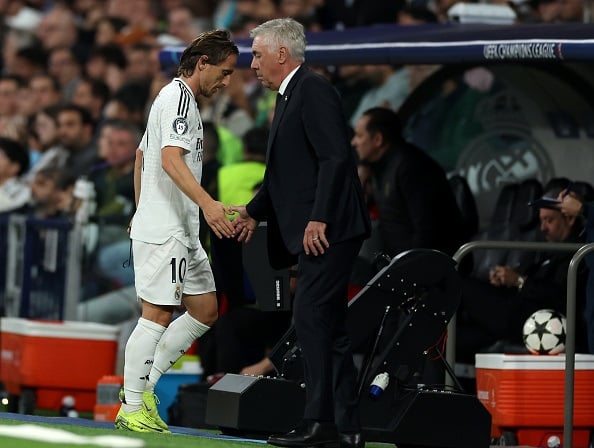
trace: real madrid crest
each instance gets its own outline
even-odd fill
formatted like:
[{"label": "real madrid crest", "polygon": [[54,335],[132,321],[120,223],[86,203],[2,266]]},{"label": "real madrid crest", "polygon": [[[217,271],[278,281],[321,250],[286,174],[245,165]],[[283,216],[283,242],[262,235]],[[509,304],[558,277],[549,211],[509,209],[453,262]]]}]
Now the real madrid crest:
[{"label": "real madrid crest", "polygon": [[183,117],[178,117],[174,120],[173,125],[173,130],[179,135],[183,135],[187,133],[189,127],[188,124],[187,120]]}]

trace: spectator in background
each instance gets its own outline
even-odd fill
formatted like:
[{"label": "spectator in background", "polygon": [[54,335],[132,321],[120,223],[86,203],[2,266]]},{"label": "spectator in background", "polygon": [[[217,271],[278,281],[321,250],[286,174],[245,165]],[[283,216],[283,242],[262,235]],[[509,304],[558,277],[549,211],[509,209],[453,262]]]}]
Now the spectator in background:
[{"label": "spectator in background", "polygon": [[151,0],[130,0],[126,1],[118,0],[106,0],[106,7],[105,12],[108,17],[118,17],[127,20],[129,25],[128,27],[131,31],[136,32],[148,33],[153,30],[158,29],[160,20],[159,11],[156,7],[155,3]]},{"label": "spectator in background", "polygon": [[13,74],[18,73],[19,68],[17,66],[18,63],[17,54],[21,49],[35,44],[35,40],[32,34],[28,32],[22,32],[16,29],[8,28],[4,34],[0,35],[2,44],[2,74]]},{"label": "spectator in background", "polygon": [[193,13],[192,9],[189,6],[181,5],[173,8],[168,11],[167,20],[167,33],[171,36],[179,40],[180,44],[185,45],[189,44],[197,35],[204,31],[201,27],[202,24],[197,20]]},{"label": "spectator in background", "polygon": [[321,29],[314,2],[310,0],[278,0],[277,17],[291,17],[303,24],[307,32],[313,32],[320,31]]},{"label": "spectator in background", "polygon": [[30,100],[33,107],[31,112],[35,113],[45,108],[60,104],[61,100],[61,87],[59,81],[53,76],[48,73],[40,73],[31,77],[28,84],[29,86],[29,90]]},{"label": "spectator in background", "polygon": [[258,2],[257,0],[240,1],[234,0],[220,0],[217,5],[213,14],[214,28],[223,28],[230,29],[235,22],[241,17],[246,16],[256,17],[256,9]]},{"label": "spectator in background", "polygon": [[249,110],[249,105],[246,93],[243,87],[243,81],[240,76],[230,89],[220,92],[211,98],[200,98],[201,114],[204,119],[214,122],[218,126],[223,126],[239,138],[243,136],[245,132],[253,126],[253,120]]},{"label": "spectator in background", "polygon": [[108,85],[111,93],[115,92],[124,84],[127,65],[126,55],[122,47],[117,44],[114,43],[92,48],[85,65],[86,73],[90,78],[101,80]]},{"label": "spectator in background", "polygon": [[142,136],[140,130],[131,123],[114,120],[109,120],[102,125],[98,139],[99,155],[103,162],[90,176],[96,192],[96,214],[100,224],[99,240],[97,256],[97,268],[99,277],[107,279],[111,289],[133,284],[134,278],[134,269],[123,269],[123,263],[130,257],[130,239],[126,230],[135,209],[134,182],[134,164],[136,149]]},{"label": "spectator in background", "polygon": [[19,76],[27,82],[35,75],[38,74],[45,73],[47,66],[47,54],[42,47],[36,44],[32,44],[21,48],[17,51],[14,57],[14,66],[12,73]]},{"label": "spectator in background", "polygon": [[461,215],[444,171],[437,162],[420,149],[404,140],[398,115],[392,110],[385,108],[373,108],[364,112],[357,122],[352,142],[359,156],[360,162],[371,168],[372,189],[373,199],[378,211],[379,219],[379,230],[384,251],[388,256],[393,257],[406,250],[417,248],[427,248],[440,250],[451,255],[457,250],[463,241]]},{"label": "spectator in background", "polygon": [[93,166],[98,162],[98,155],[96,143],[93,138],[94,130],[94,123],[88,110],[79,106],[72,104],[68,104],[61,107],[58,113],[58,136],[60,145],[68,151],[68,157],[65,164],[76,176],[89,175]]},{"label": "spectator in background", "polygon": [[388,107],[396,112],[406,98],[410,91],[410,86],[409,73],[407,67],[397,67],[390,65],[367,65],[363,67],[366,78],[374,85],[363,94],[355,110],[350,119],[350,124],[354,128],[359,117],[367,110],[373,107]]},{"label": "spectator in background", "polygon": [[72,103],[86,109],[90,112],[93,121],[98,124],[102,120],[105,107],[110,98],[110,90],[108,85],[100,79],[91,78],[87,76],[83,76],[80,80],[76,87],[72,100]]},{"label": "spectator in background", "polygon": [[77,84],[81,76],[82,68],[80,63],[70,47],[63,46],[50,49],[48,61],[48,72],[57,79],[60,85],[62,96],[62,102],[66,103],[70,102]]},{"label": "spectator in background", "polygon": [[[136,149],[142,136],[138,128],[131,123],[115,120],[103,122],[100,133],[98,154],[103,163],[94,170],[89,178],[95,183],[97,209],[96,214],[102,218],[111,218],[125,229],[133,212],[135,199],[134,194],[134,183],[133,172]],[[129,239],[126,233],[125,240]]]},{"label": "spectator in background", "polygon": [[[407,5],[398,11],[396,22],[400,25],[413,26],[425,24],[434,24],[438,22],[437,16],[431,11],[425,8]],[[407,64],[405,67],[409,76],[409,94],[413,92],[422,82],[441,66],[434,64]]]},{"label": "spectator in background", "polygon": [[217,131],[220,142],[217,157],[219,161],[222,165],[229,165],[241,161],[243,156],[243,152],[241,139],[224,126],[217,126]]},{"label": "spectator in background", "polygon": [[243,161],[225,166],[218,170],[219,200],[226,204],[236,204],[247,203],[252,198],[257,186],[262,182],[264,176],[266,157],[267,144],[269,131],[266,126],[249,129],[243,137]]},{"label": "spectator in background", "polygon": [[107,44],[116,43],[119,33],[127,26],[128,22],[125,18],[105,16],[97,21],[95,29],[94,46],[102,46]]},{"label": "spectator in background", "polygon": [[45,219],[50,218],[68,218],[72,217],[73,195],[73,191],[75,180],[68,171],[57,167],[50,166],[38,170],[34,175],[31,184],[31,197],[28,209],[28,212],[37,218]]},{"label": "spectator in background", "polygon": [[104,111],[104,119],[117,119],[131,122],[141,129],[145,123],[145,117],[146,107],[149,97],[149,86],[146,82],[132,81],[124,84],[113,94],[105,106]]},{"label": "spectator in background", "polygon": [[76,22],[76,17],[72,10],[60,2],[56,2],[43,16],[38,26],[35,31],[36,36],[43,47],[46,51],[51,52],[58,48],[67,48],[71,49],[73,60],[82,61],[88,52],[88,43],[79,38],[79,31]]},{"label": "spectator in background", "polygon": [[29,156],[25,147],[15,140],[3,137],[0,137],[0,212],[7,212],[17,210],[28,203],[30,196],[30,189],[28,185],[21,180],[21,176],[28,170],[29,164]]},{"label": "spectator in background", "polygon": [[343,108],[346,117],[351,117],[355,112],[362,98],[373,86],[372,82],[368,78],[365,71],[360,65],[339,65],[336,69],[336,75],[335,85],[341,94],[341,101]]},{"label": "spectator in background", "polygon": [[167,73],[175,67],[162,68],[160,63],[159,56],[161,49],[158,45],[151,45],[151,49],[149,54],[150,78],[148,96],[148,101],[147,105],[156,98],[161,88],[166,85],[174,74],[175,73]]},{"label": "spectator in background", "polygon": [[9,1],[3,1],[0,5],[0,13],[6,25],[21,32],[29,32],[35,29],[39,24],[41,20],[42,14],[39,10],[34,7],[32,7],[34,2],[19,0],[13,0]]},{"label": "spectator in background", "polygon": [[23,144],[27,143],[26,132],[26,118],[20,112],[20,103],[22,96],[22,91],[25,86],[23,79],[15,75],[5,75],[0,77],[0,136],[10,138],[18,141]]},{"label": "spectator in background", "polygon": [[155,68],[152,60],[151,60],[153,48],[150,44],[138,43],[125,48],[127,63],[125,77],[127,81],[150,82],[154,76],[158,74],[157,71],[160,67]]},{"label": "spectator in background", "polygon": [[79,39],[87,43],[91,43],[94,38],[94,34],[100,19],[106,15],[106,2],[102,0],[77,0],[70,3],[69,8],[74,13],[79,35]]},{"label": "spectator in background", "polygon": [[68,151],[59,144],[58,131],[58,114],[60,106],[49,106],[39,111],[32,117],[30,127],[32,128],[29,134],[29,147],[31,163],[31,167],[25,176],[26,181],[30,183],[38,170],[51,166],[60,167],[64,167],[68,156]]}]

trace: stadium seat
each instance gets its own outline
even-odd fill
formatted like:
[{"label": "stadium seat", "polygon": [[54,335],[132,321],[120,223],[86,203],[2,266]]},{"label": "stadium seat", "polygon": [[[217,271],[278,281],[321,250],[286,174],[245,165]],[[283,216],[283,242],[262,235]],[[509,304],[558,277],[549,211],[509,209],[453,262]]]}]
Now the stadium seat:
[{"label": "stadium seat", "polygon": [[[531,207],[527,204],[543,196],[543,187],[540,181],[536,179],[526,179],[519,184],[516,200],[512,213],[510,225],[515,228],[513,233],[517,233],[517,240],[524,241],[544,241],[540,231],[539,220],[539,208]],[[530,252],[518,250],[509,250],[507,257],[506,264],[521,271],[536,262],[541,255],[540,253]]]},{"label": "stadium seat", "polygon": [[471,190],[465,177],[461,175],[457,174],[452,176],[448,179],[451,188],[461,213],[464,227],[464,241],[469,241],[477,235],[479,228],[479,217],[475,198]]},{"label": "stadium seat", "polygon": [[[516,226],[512,225],[512,217],[518,194],[520,184],[514,183],[505,185],[501,190],[496,201],[493,213],[488,227],[478,235],[477,240],[494,240],[498,241],[517,240],[519,234]],[[474,265],[473,267],[472,276],[478,279],[488,281],[490,269],[494,266],[500,264],[505,264],[507,259],[508,250],[500,249],[481,249],[473,252]]]}]

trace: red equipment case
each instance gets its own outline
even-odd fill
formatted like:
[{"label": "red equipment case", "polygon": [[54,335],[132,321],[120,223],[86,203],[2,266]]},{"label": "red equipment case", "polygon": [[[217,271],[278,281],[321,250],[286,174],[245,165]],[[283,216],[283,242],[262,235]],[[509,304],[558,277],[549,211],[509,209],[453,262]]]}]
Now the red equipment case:
[{"label": "red equipment case", "polygon": [[71,395],[76,401],[75,407],[77,411],[93,411],[96,400],[96,388],[99,379],[106,375],[113,375],[115,368],[119,330],[117,326],[86,322],[69,322],[39,321],[8,317],[0,319],[0,378],[10,395],[20,396],[21,408],[31,413],[35,408],[59,410],[64,396]]},{"label": "red equipment case", "polygon": [[[492,437],[499,437],[505,432],[511,432],[516,435],[518,445],[546,447],[549,439],[556,436],[563,443],[565,370],[565,355],[518,355],[496,354],[476,354],[476,364],[477,396],[492,415]],[[591,430],[594,426],[594,359],[594,355],[576,354],[575,359],[573,448],[588,448]]]}]

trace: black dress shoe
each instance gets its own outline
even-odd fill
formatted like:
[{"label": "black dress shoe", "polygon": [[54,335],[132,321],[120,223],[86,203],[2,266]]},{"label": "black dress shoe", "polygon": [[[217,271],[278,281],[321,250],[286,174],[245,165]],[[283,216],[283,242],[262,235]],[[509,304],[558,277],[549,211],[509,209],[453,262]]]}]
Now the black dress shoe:
[{"label": "black dress shoe", "polygon": [[361,433],[341,433],[339,436],[340,448],[365,448],[365,443]]},{"label": "black dress shoe", "polygon": [[280,435],[273,435],[268,438],[267,442],[272,445],[283,447],[310,447],[339,448],[339,436],[334,424],[329,422],[324,422],[308,421],[301,424],[295,429],[286,434]]}]

